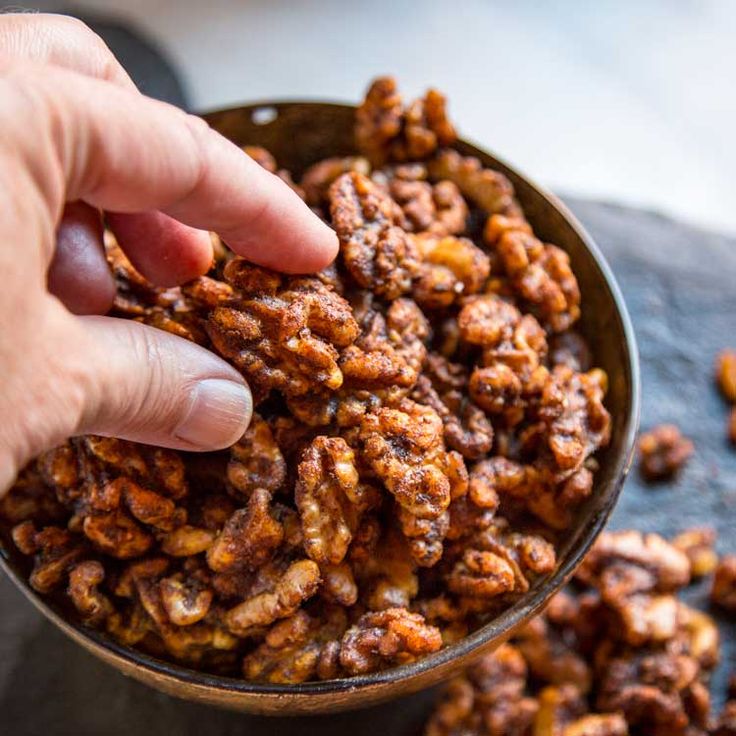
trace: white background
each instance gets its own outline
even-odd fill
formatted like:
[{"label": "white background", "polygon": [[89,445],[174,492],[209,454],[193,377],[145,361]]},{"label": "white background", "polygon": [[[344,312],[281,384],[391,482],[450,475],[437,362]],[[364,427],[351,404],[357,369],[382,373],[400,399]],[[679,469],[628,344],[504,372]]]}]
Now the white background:
[{"label": "white background", "polygon": [[[394,72],[407,94],[416,94],[431,83],[447,93],[462,134],[486,146],[558,192],[627,203],[655,209],[710,228],[736,232],[736,0],[590,0],[547,2],[420,1],[282,0],[82,0],[73,7],[131,19],[162,45],[184,76],[195,107],[206,109],[259,98],[297,97],[357,101],[371,76]],[[40,10],[67,7],[49,0],[35,3]]]}]

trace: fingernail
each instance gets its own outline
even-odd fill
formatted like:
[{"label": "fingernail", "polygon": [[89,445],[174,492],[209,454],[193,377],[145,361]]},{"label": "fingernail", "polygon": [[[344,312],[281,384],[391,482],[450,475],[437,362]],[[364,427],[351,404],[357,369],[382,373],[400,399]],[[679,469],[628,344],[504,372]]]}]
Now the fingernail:
[{"label": "fingernail", "polygon": [[224,379],[208,379],[198,383],[193,393],[187,414],[174,433],[176,437],[203,450],[221,449],[230,446],[239,440],[249,423],[252,412],[252,399],[249,389],[244,385]]}]

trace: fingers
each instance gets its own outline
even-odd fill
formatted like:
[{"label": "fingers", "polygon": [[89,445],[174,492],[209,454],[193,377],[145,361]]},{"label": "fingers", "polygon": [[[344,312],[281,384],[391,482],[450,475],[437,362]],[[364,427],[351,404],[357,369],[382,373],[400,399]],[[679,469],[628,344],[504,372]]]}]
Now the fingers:
[{"label": "fingers", "polygon": [[[69,198],[82,199],[105,210],[121,213],[161,210],[192,227],[216,230],[233,249],[256,263],[290,272],[308,272],[324,268],[337,254],[337,240],[334,232],[317,217],[285,183],[256,164],[236,146],[210,129],[204,122],[173,107],[108,84],[58,69],[45,68],[41,71],[24,69],[6,71],[6,79],[16,86],[16,94],[32,86],[42,94],[32,97],[22,95],[21,104],[33,114],[51,122],[45,134],[51,138],[59,159]],[[38,140],[28,141],[26,156],[38,157]]]},{"label": "fingers", "polygon": [[90,433],[114,436],[145,443],[192,451],[223,449],[235,443],[242,435],[250,420],[252,409],[251,395],[240,374],[214,354],[189,341],[138,323],[106,317],[79,317],[77,321],[85,336],[84,343],[84,409],[75,433]]},{"label": "fingers", "polygon": [[[135,85],[101,38],[82,22],[77,19],[62,15],[25,13],[0,15],[0,52],[14,57],[57,66],[91,77],[111,82],[121,87],[135,91]],[[212,256],[208,237],[156,212],[133,216],[117,216],[112,227],[121,245],[141,273],[155,283],[162,285],[172,285],[189,280],[206,272],[210,265]],[[101,291],[90,288],[90,294],[75,294],[71,285],[63,297],[54,290],[70,310],[78,314],[101,313],[107,310],[98,307],[102,300]]]},{"label": "fingers", "polygon": [[80,20],[69,16],[50,14],[9,13],[0,15],[0,53],[16,58],[62,67],[84,75],[105,80],[129,89],[135,89],[135,85],[102,39]]},{"label": "fingers", "polygon": [[115,286],[105,256],[102,238],[103,232],[100,214],[97,210],[83,203],[78,202],[67,205],[57,232],[57,244],[47,277],[48,290],[62,301],[73,314],[104,314],[111,307],[115,292]]},{"label": "fingers", "polygon": [[153,283],[162,286],[171,286],[183,283],[207,272],[212,264],[213,255],[210,234],[205,231],[188,227],[162,213],[154,211],[137,214],[127,214],[107,213],[106,218],[119,243],[137,270]]}]

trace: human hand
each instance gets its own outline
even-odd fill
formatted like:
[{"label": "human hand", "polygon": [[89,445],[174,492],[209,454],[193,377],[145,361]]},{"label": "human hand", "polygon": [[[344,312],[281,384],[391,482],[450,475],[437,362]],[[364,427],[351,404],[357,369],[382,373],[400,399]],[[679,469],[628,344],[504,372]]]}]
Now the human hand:
[{"label": "human hand", "polygon": [[104,256],[100,210],[135,267],[155,284],[175,285],[207,272],[213,256],[207,230],[217,231],[233,250],[256,263],[289,272],[311,272],[326,266],[336,256],[337,238],[281,180],[264,170],[198,118],[141,95],[102,41],[81,23],[60,15],[0,15],[0,190],[4,194],[0,219],[0,271],[5,278],[0,291],[0,418],[0,495],[8,488],[20,468],[33,456],[70,436],[90,432],[187,450],[215,450],[234,443],[246,428],[251,412],[251,397],[240,374],[214,354],[186,340],[134,322],[101,316],[110,306],[115,289]]}]

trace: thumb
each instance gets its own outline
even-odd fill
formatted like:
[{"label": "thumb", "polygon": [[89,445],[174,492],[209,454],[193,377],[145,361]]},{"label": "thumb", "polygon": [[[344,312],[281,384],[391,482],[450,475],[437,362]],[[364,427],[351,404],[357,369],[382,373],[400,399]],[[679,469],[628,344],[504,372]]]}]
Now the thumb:
[{"label": "thumb", "polygon": [[89,316],[76,318],[83,332],[85,374],[84,405],[78,433],[109,435],[140,442],[193,451],[216,450],[231,446],[241,437],[250,420],[252,409],[251,394],[241,375],[213,353],[187,340],[137,322],[107,317]]}]

